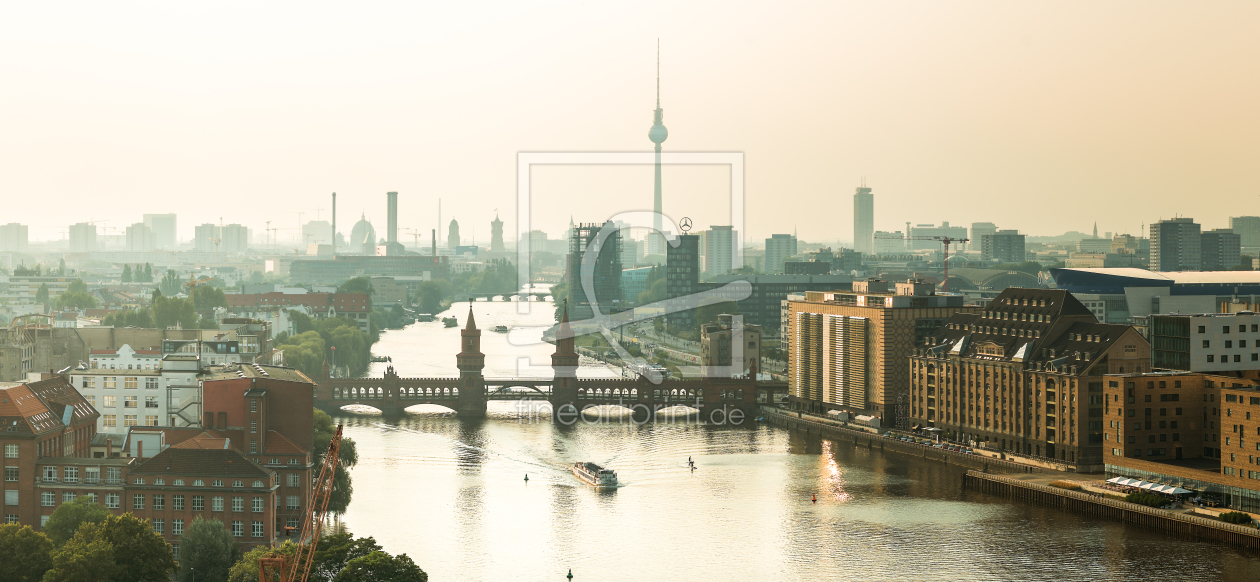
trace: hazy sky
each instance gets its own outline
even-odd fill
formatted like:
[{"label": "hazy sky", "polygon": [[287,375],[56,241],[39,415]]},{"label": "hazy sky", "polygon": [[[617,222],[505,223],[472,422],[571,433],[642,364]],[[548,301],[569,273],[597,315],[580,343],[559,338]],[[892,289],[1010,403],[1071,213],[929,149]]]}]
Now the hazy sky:
[{"label": "hazy sky", "polygon": [[[1141,224],[1179,214],[1196,218],[1207,228],[1225,227],[1229,215],[1260,214],[1260,74],[1260,2],[895,2],[806,3],[397,3],[4,3],[0,13],[0,223],[27,222],[33,239],[55,239],[69,223],[96,219],[121,229],[147,212],[176,212],[184,240],[201,222],[240,222],[259,229],[270,219],[284,241],[299,221],[328,216],[329,192],[339,193],[339,229],[346,233],[362,211],[384,231],[386,190],[400,191],[401,228],[433,229],[438,205],[485,245],[495,207],[514,233],[517,151],[646,151],[654,101],[655,39],[662,47],[662,101],[670,151],[737,151],[746,154],[746,233],[754,239],[796,228],[809,241],[852,238],[852,191],[864,175],[876,194],[876,228],[901,230],[905,223],[990,221],[1036,235],[1068,230],[1137,232]],[[548,167],[535,173],[533,225],[555,233],[568,223],[651,206],[652,169]],[[670,167],[665,170],[665,211],[702,225],[727,223],[728,172],[718,167]]]}]

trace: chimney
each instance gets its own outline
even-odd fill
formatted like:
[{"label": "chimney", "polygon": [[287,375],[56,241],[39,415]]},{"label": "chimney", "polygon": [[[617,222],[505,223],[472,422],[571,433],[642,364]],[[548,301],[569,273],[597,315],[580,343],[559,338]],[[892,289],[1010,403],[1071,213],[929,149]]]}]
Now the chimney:
[{"label": "chimney", "polygon": [[214,416],[213,412],[205,412],[204,415],[205,421],[204,419],[203,428],[206,429],[211,429],[215,428],[214,420]]},{"label": "chimney", "polygon": [[336,255],[337,236],[336,225],[336,195],[335,191],[332,195],[332,253],[335,258]]},{"label": "chimney", "polygon": [[398,192],[387,192],[387,242],[392,244],[397,242],[397,202]]},{"label": "chimney", "polygon": [[143,459],[143,441],[137,440],[137,448],[136,457],[142,459]]},{"label": "chimney", "polygon": [[436,229],[432,229],[432,256],[435,257],[437,256],[436,249]]},{"label": "chimney", "polygon": [[106,438],[106,449],[105,458],[112,458],[112,438]]}]

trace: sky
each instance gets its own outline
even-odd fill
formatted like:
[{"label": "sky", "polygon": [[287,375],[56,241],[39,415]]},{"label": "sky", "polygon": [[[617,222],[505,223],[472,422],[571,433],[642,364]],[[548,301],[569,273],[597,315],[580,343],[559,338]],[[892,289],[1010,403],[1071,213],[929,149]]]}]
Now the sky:
[{"label": "sky", "polygon": [[[661,99],[670,152],[741,152],[746,163],[741,177],[722,166],[667,166],[663,172],[665,212],[704,225],[729,224],[731,179],[745,183],[745,241],[795,231],[806,241],[851,241],[853,190],[864,178],[876,196],[876,229],[901,230],[905,223],[988,222],[1038,236],[1071,230],[1132,233],[1161,218],[1190,215],[1207,228],[1227,228],[1229,216],[1260,214],[1260,77],[1258,73],[1260,2],[1217,2],[646,2],[628,3],[10,2],[0,7],[0,223],[26,223],[32,240],[59,240],[70,223],[95,220],[112,235],[149,213],[177,212],[181,240],[205,222],[242,223],[261,231],[270,220],[278,241],[293,240],[298,222],[328,217],[330,193],[338,192],[338,228],[346,233],[361,214],[385,231],[385,191],[399,191],[401,240],[438,226],[437,206],[484,246],[496,209],[510,237],[516,230],[518,152],[646,152],[655,103],[657,41],[661,51]],[[652,207],[652,167],[538,167],[532,174],[531,226],[558,235],[569,222],[600,222],[615,213]]]}]

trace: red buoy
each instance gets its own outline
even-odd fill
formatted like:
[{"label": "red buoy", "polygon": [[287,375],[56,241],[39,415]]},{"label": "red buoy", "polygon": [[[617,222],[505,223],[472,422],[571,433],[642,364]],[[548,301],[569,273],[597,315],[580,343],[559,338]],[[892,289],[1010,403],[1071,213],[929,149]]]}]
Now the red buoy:
[{"label": "red buoy", "polygon": [[812,502],[816,504],[817,500],[816,494],[814,495],[812,495]]}]

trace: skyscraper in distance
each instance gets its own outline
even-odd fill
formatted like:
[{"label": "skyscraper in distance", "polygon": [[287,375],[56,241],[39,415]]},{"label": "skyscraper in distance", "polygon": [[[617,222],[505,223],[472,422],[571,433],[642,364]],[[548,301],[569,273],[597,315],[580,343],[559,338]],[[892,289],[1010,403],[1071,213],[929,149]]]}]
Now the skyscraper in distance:
[{"label": "skyscraper in distance", "polygon": [[649,245],[649,254],[656,255],[661,255],[665,253],[662,218],[663,207],[662,199],[661,158],[662,143],[668,138],[668,132],[663,123],[663,110],[660,106],[660,82],[659,39],[658,41],[657,78],[657,93],[656,108],[654,112],[654,123],[649,132],[649,139],[654,143],[655,157],[654,204],[653,233],[648,237]]},{"label": "skyscraper in distance", "polygon": [[862,185],[857,187],[854,196],[854,226],[853,230],[854,236],[854,249],[865,254],[874,254],[873,197],[871,188],[867,187],[864,178]]}]

